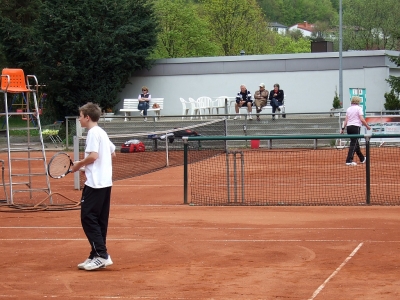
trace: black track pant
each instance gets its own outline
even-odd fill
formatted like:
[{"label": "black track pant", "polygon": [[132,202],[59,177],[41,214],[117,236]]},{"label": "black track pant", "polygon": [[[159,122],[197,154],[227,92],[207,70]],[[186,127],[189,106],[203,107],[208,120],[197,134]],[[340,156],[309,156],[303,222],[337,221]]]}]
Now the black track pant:
[{"label": "black track pant", "polygon": [[[350,144],[347,157],[346,159],[346,163],[350,163],[354,160],[353,159],[355,152],[359,158],[360,162],[364,161],[364,156],[361,151],[360,148],[358,138],[350,138]],[[360,127],[356,126],[347,126],[347,133],[351,135],[352,134],[360,134]]]},{"label": "black track pant", "polygon": [[95,189],[85,185],[82,193],[81,206],[81,221],[82,227],[91,246],[91,251],[89,257],[99,256],[104,258],[108,258],[108,255],[106,245],[106,240],[108,225],[110,206],[111,187]]}]

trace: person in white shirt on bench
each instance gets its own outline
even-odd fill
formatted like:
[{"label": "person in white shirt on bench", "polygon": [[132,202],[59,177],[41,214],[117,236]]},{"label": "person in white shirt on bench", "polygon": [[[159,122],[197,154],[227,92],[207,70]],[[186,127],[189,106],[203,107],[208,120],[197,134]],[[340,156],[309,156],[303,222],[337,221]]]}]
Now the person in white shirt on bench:
[{"label": "person in white shirt on bench", "polygon": [[143,117],[144,115],[144,121],[147,121],[147,109],[149,109],[149,103],[151,99],[151,95],[147,92],[149,92],[148,87],[144,86],[142,88],[142,92],[143,93],[139,94],[138,99],[139,103],[138,104],[138,110],[140,110],[140,113]]}]

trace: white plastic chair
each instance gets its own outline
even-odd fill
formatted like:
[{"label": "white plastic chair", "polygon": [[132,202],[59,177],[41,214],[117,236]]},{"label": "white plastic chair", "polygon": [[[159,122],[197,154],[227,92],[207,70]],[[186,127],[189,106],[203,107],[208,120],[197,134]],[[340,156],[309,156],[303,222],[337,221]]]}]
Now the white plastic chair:
[{"label": "white plastic chair", "polygon": [[198,114],[201,118],[202,119],[200,106],[198,102],[192,98],[190,98],[188,99],[191,106],[191,115],[192,115],[191,119],[193,119],[193,115],[197,116]]},{"label": "white plastic chair", "polygon": [[204,97],[198,97],[197,101],[199,104],[199,108],[204,111],[204,115],[205,115],[207,110],[208,110],[208,114],[211,114],[212,108],[212,99],[209,97],[202,96]]},{"label": "white plastic chair", "polygon": [[182,106],[182,116],[183,114],[182,121],[184,118],[184,116],[187,116],[189,112],[190,106],[190,102],[185,101],[185,99],[181,98],[180,99]]},{"label": "white plastic chair", "polygon": [[230,98],[226,96],[221,96],[212,101],[212,114],[215,108],[216,112],[216,114],[219,114],[219,109],[225,109],[225,99]]}]

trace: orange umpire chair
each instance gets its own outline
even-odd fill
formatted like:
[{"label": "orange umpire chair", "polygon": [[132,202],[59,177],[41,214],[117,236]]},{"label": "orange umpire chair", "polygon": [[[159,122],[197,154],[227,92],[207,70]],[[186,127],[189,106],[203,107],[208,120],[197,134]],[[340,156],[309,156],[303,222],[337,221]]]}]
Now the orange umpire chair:
[{"label": "orange umpire chair", "polygon": [[[43,141],[43,137],[41,133],[41,126],[38,112],[40,112],[38,105],[37,96],[38,82],[36,76],[32,75],[25,76],[23,69],[17,69],[3,68],[1,76],[1,92],[4,97],[5,112],[1,115],[5,116],[6,122],[7,150],[8,154],[9,180],[10,194],[7,200],[8,204],[14,204],[14,194],[18,192],[28,192],[31,196],[32,192],[41,191],[51,195],[50,184],[47,174],[47,165]],[[10,134],[9,117],[12,115],[18,115],[27,116],[30,120],[37,113],[37,128],[39,132],[40,142],[40,149],[35,148],[35,144],[30,142],[30,130],[28,121],[27,135],[28,135],[27,143],[19,144],[11,144],[10,139]],[[29,94],[33,96],[34,107],[30,111],[29,104],[27,100],[27,107],[26,111],[9,112],[7,94],[12,94],[23,93],[29,100]],[[28,173],[19,174],[13,173],[12,164],[13,161],[26,161],[28,165],[27,169]],[[30,172],[32,160],[43,160],[44,172],[34,173]],[[36,188],[33,188],[32,176],[46,176],[45,186]],[[30,152],[41,150],[41,158],[31,156]],[[18,185],[25,187],[23,188],[17,188]]]}]

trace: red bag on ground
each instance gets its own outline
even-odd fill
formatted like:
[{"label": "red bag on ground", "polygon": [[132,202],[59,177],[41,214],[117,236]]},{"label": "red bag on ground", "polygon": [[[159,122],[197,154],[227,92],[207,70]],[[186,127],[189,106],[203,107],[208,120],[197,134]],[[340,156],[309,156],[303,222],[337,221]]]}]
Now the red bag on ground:
[{"label": "red bag on ground", "polygon": [[145,151],[145,147],[144,143],[138,140],[134,139],[135,140],[130,140],[125,142],[121,147],[121,153],[130,153],[139,152],[143,152]]}]

